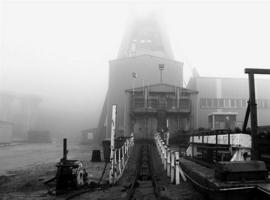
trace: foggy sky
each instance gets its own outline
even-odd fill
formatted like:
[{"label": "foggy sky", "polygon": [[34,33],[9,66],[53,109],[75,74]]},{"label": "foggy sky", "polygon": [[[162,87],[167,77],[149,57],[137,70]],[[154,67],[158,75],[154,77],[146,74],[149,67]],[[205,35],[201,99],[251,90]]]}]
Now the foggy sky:
[{"label": "foggy sky", "polygon": [[222,76],[245,77],[243,71],[244,67],[269,67],[270,37],[269,21],[270,17],[270,3],[242,2],[235,3],[213,2],[195,2],[145,3],[133,1],[129,3],[119,2],[112,2],[63,1],[22,1],[10,1],[6,0],[0,2],[1,8],[0,32],[1,44],[0,55],[1,63],[0,90],[7,90],[21,94],[28,93],[41,95],[43,99],[42,108],[48,111],[48,116],[61,115],[61,123],[65,124],[75,121],[77,130],[95,126],[98,120],[107,89],[108,79],[108,61],[116,58],[125,29],[130,20],[135,16],[145,15],[153,10],[160,15],[168,33],[176,60],[184,62],[184,70],[186,83],[190,75],[191,67],[196,67],[200,74],[206,76]]}]

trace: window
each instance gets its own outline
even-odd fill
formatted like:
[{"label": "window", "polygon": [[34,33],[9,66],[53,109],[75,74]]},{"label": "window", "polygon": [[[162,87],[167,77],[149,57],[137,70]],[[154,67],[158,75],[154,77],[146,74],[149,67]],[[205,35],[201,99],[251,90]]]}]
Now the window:
[{"label": "window", "polygon": [[204,99],[200,99],[200,108],[206,108],[206,99],[202,98]]},{"label": "window", "polygon": [[206,106],[207,108],[211,108],[212,106],[212,99],[206,99],[207,103]]},{"label": "window", "polygon": [[224,106],[224,99],[218,99],[218,106],[219,108],[223,108]]},{"label": "window", "polygon": [[231,104],[231,108],[235,108],[236,106],[235,99],[230,99]]},{"label": "window", "polygon": [[217,99],[213,99],[213,107],[216,108],[217,108],[217,101],[218,103]]},{"label": "window", "polygon": [[228,108],[230,107],[230,100],[229,99],[225,99],[225,107]]},{"label": "window", "polygon": [[241,99],[236,99],[236,106],[237,108],[241,108],[242,107],[241,104]]}]

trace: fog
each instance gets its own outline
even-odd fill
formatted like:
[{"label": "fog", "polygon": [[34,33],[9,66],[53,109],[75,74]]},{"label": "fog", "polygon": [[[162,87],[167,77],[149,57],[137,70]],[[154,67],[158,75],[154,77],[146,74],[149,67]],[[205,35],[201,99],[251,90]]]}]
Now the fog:
[{"label": "fog", "polygon": [[7,91],[18,97],[29,95],[36,95],[41,98],[36,125],[35,129],[50,130],[55,135],[66,135],[75,137],[84,129],[96,127],[108,87],[108,61],[117,58],[119,47],[127,26],[133,18],[140,17],[153,13],[159,16],[169,36],[174,54],[176,60],[184,62],[184,74],[186,84],[191,74],[191,70],[195,67],[201,76],[246,77],[243,71],[244,67],[269,67],[270,37],[269,21],[270,17],[270,4],[266,2],[210,2],[184,1],[163,3],[159,2],[150,2],[146,3],[133,1],[126,2],[112,1],[58,1],[23,1],[3,0],[1,4],[0,36],[1,40],[0,58],[1,62],[0,91]]}]

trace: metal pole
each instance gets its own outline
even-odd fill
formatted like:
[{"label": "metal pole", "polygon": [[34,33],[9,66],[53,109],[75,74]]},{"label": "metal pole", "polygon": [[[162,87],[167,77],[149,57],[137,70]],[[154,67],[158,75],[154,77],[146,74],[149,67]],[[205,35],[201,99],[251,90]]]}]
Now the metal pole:
[{"label": "metal pole", "polygon": [[252,160],[257,160],[259,156],[258,155],[257,135],[257,108],[255,91],[255,87],[254,74],[252,73],[248,73],[249,79],[249,83],[250,101],[249,99],[250,104],[250,108],[251,126],[252,146],[251,157]]},{"label": "metal pole", "polygon": [[63,140],[63,161],[66,161],[67,159],[67,152],[68,154],[67,147],[67,140],[65,137]]},{"label": "metal pole", "polygon": [[135,78],[133,76],[132,81],[132,87],[133,95],[134,97],[135,88],[134,90],[135,84]]}]

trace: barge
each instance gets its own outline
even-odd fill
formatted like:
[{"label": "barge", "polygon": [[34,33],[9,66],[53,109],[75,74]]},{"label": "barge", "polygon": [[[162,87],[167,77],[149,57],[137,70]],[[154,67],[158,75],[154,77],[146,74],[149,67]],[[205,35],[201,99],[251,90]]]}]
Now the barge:
[{"label": "barge", "polygon": [[[216,200],[224,200],[228,199],[233,200],[245,199],[256,200],[263,200],[270,199],[270,180],[268,176],[268,169],[270,165],[270,151],[269,147],[270,143],[270,132],[269,126],[259,127],[257,121],[257,107],[255,97],[255,91],[254,74],[270,74],[270,69],[244,69],[249,76],[249,85],[250,97],[248,103],[246,114],[242,130],[236,129],[232,132],[230,129],[216,130],[210,130],[202,132],[193,133],[190,137],[189,141],[189,145],[180,163],[183,170],[190,182],[209,199]],[[250,115],[250,131],[247,127],[249,117]]]}]

